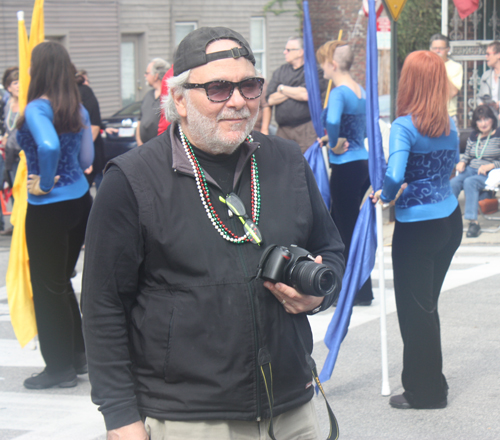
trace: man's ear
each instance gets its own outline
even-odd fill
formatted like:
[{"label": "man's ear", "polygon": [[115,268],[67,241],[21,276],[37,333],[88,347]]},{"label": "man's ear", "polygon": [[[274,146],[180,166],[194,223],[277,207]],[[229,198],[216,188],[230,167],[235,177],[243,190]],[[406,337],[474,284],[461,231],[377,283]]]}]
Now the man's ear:
[{"label": "man's ear", "polygon": [[182,118],[186,118],[187,116],[187,103],[183,93],[179,93],[179,94],[173,96],[174,101],[177,111]]}]

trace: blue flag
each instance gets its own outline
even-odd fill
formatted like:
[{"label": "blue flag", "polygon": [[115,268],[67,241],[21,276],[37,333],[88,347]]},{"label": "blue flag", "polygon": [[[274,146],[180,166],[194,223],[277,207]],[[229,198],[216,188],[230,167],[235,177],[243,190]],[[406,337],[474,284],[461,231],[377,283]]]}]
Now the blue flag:
[{"label": "blue flag", "polygon": [[[369,277],[374,267],[377,244],[377,237],[375,208],[370,198],[363,205],[357,220],[352,238],[349,256],[343,280],[343,285],[335,312],[324,339],[325,343],[329,349],[328,355],[319,377],[322,382],[329,380],[332,374],[341,344],[347,332],[352,312],[352,306],[357,292]],[[376,35],[376,21],[375,0],[369,0],[369,20],[366,51],[366,101],[367,133],[369,145],[369,170],[372,187],[376,190],[381,189],[386,167],[379,125],[378,90],[378,57]]]},{"label": "blue flag", "polygon": [[[308,97],[308,104],[311,117],[317,136],[322,137],[324,133],[321,119],[322,107],[317,65],[315,55],[313,39],[308,6],[308,1],[303,1],[303,8],[304,15],[303,26],[304,66],[304,72]],[[324,201],[329,210],[330,205],[330,191],[328,174],[325,165],[325,160],[319,143],[315,142],[306,152],[304,155],[312,170]]]},{"label": "blue flag", "polygon": [[317,136],[321,138],[324,134],[324,130],[321,119],[322,107],[320,87],[319,84],[318,71],[314,48],[313,37],[309,13],[308,2],[307,0],[303,2],[303,12],[304,16],[303,21],[303,35],[304,57],[304,72],[308,97],[308,104],[311,117]]}]

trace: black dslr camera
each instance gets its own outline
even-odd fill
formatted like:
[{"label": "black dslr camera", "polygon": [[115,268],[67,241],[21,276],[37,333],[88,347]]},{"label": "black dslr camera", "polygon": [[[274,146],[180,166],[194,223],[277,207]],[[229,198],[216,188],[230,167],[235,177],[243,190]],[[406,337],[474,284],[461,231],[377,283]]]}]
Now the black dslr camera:
[{"label": "black dslr camera", "polygon": [[270,245],[265,249],[258,266],[258,270],[256,278],[260,278],[274,283],[281,282],[294,288],[299,292],[306,295],[318,296],[325,296],[333,293],[337,284],[334,272],[324,264],[318,264],[314,262],[314,257],[306,250],[295,245],[291,245],[290,248],[276,245]]}]

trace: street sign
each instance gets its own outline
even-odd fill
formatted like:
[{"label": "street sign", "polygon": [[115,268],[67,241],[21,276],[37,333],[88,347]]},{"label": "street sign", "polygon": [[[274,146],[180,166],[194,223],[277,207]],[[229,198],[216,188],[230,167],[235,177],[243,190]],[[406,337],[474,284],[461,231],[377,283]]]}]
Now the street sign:
[{"label": "street sign", "polygon": [[384,0],[387,9],[395,22],[398,20],[407,0]]},{"label": "street sign", "polygon": [[377,48],[380,50],[387,50],[391,48],[391,21],[389,17],[385,16],[380,16],[382,17],[377,18],[376,24],[377,28]]},{"label": "street sign", "polygon": [[[379,17],[383,11],[383,5],[382,0],[375,0],[375,5],[376,15],[377,19]],[[366,17],[368,17],[369,11],[369,4],[368,0],[363,0],[363,11]]]}]

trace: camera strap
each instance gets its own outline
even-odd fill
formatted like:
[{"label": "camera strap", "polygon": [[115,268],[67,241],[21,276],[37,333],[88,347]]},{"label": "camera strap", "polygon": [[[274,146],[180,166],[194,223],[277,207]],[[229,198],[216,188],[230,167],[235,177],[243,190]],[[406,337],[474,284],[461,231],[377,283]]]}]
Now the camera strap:
[{"label": "camera strap", "polygon": [[294,326],[300,342],[304,350],[305,354],[306,361],[308,365],[312,372],[313,377],[317,385],[323,396],[327,409],[329,417],[330,428],[329,433],[327,440],[337,440],[339,437],[339,430],[338,423],[332,409],[331,409],[318,375],[315,361],[310,354],[309,354],[297,324],[297,320],[293,319]]},{"label": "camera strap", "polygon": [[[311,355],[309,354],[301,334],[297,325],[297,320],[292,317],[293,323],[300,342],[305,354],[306,361],[312,373],[315,382],[322,394],[328,411],[330,427],[329,434],[326,440],[337,440],[339,437],[339,430],[338,423],[326,397],[324,390],[318,376],[315,362]],[[270,415],[268,432],[269,436],[272,440],[276,440],[273,427],[273,411],[274,401],[273,390],[272,371],[270,354],[266,348],[261,348],[258,357],[259,367],[263,378],[270,411]]]}]

